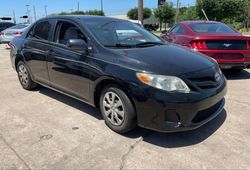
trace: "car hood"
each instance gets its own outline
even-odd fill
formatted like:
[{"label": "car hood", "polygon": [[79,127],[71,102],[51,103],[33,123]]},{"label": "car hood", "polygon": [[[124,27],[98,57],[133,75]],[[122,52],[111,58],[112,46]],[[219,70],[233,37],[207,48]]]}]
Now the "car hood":
[{"label": "car hood", "polygon": [[166,75],[179,76],[188,73],[208,68],[215,66],[215,62],[211,59],[202,54],[191,51],[190,49],[173,44],[163,45],[143,48],[139,48],[125,49],[118,52],[123,56],[119,60],[120,64],[125,66],[134,68],[136,70],[144,71],[159,74]]}]

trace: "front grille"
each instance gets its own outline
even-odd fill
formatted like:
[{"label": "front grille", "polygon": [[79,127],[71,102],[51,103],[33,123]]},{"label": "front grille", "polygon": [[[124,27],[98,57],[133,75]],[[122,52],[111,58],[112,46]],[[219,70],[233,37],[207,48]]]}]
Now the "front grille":
[{"label": "front grille", "polygon": [[243,50],[247,48],[247,44],[245,43],[248,43],[244,40],[207,40],[206,43],[208,49],[217,50]]},{"label": "front grille", "polygon": [[223,101],[222,99],[221,101],[209,108],[198,112],[194,117],[192,120],[193,123],[198,123],[204,120],[205,120],[214,114],[220,107]]},{"label": "front grille", "polygon": [[212,77],[203,77],[199,78],[191,78],[189,79],[192,83],[193,84],[200,88],[201,89],[208,89],[217,87],[219,84],[219,82],[214,79],[216,78]]},{"label": "front grille", "polygon": [[209,89],[216,88],[221,84],[224,78],[223,74],[220,72],[219,67],[215,66],[217,67],[212,67],[210,68],[197,71],[188,73],[184,75],[183,74],[183,78],[192,91],[199,91],[204,89],[205,90]]}]

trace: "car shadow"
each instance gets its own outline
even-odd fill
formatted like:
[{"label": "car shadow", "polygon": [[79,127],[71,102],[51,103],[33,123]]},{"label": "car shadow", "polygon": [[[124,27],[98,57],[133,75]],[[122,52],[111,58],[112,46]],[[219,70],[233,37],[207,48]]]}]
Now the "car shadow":
[{"label": "car shadow", "polygon": [[[148,143],[162,147],[173,148],[179,147],[183,147],[200,143],[205,140],[213,134],[225,121],[227,116],[227,113],[224,109],[216,118],[199,128],[195,130],[183,132],[169,133],[162,133],[153,131],[138,127],[134,130],[130,132],[122,135],[125,137],[130,138],[137,138],[142,137],[144,142],[148,142]],[[45,95],[54,99],[70,106],[90,115],[94,117],[99,120],[103,120],[99,110],[85,103],[72,98],[57,92],[41,86],[38,90],[41,94]]]},{"label": "car shadow", "polygon": [[70,106],[77,109],[94,117],[99,120],[103,119],[102,118],[101,114],[99,112],[96,108],[85,103],[60,93],[45,87],[40,86],[38,89],[39,93],[40,93],[54,99]]},{"label": "car shadow", "polygon": [[246,79],[250,79],[250,72],[246,70],[241,70],[243,71],[237,70],[223,70],[224,75],[225,75],[228,80],[237,80]]},{"label": "car shadow", "polygon": [[197,129],[190,131],[171,133],[167,133],[155,132],[153,131],[140,128],[125,135],[124,136],[132,138],[142,137],[144,142],[145,142],[162,147],[169,148],[175,148],[188,146],[198,144],[205,140],[215,133],[221,126],[225,121],[227,116],[227,113],[224,109],[217,117],[201,127]]}]

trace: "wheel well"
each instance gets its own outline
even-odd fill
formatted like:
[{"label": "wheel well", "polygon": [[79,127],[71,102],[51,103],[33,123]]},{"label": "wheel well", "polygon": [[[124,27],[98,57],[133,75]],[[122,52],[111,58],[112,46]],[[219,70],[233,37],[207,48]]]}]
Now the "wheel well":
[{"label": "wheel well", "polygon": [[115,85],[117,86],[127,95],[135,109],[134,101],[133,101],[131,96],[129,95],[128,91],[124,88],[117,82],[114,80],[110,80],[110,79],[108,80],[103,80],[96,86],[94,94],[94,103],[97,108],[99,108],[99,102],[102,90],[107,86],[113,84],[111,85]]},{"label": "wheel well", "polygon": [[17,65],[19,61],[23,61],[22,57],[18,56],[17,56],[15,60],[15,68],[17,71]]}]

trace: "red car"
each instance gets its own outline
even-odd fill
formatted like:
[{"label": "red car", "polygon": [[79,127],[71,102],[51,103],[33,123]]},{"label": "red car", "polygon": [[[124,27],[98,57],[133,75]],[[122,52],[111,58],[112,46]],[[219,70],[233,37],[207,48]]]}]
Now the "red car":
[{"label": "red car", "polygon": [[212,21],[184,21],[179,23],[174,26],[167,32],[161,34],[161,38],[165,39],[167,41],[176,43],[190,48],[196,51],[207,55],[215,59],[220,65],[221,69],[241,69],[250,68],[250,37],[246,37],[241,34],[230,27],[223,23]]}]

